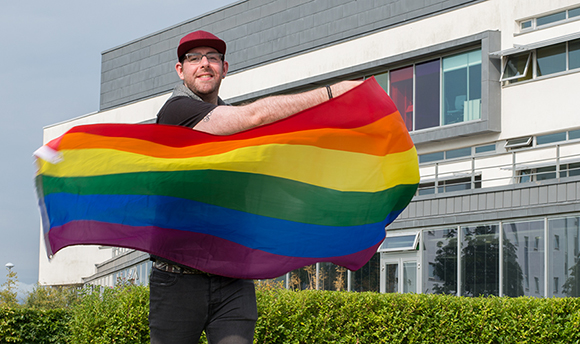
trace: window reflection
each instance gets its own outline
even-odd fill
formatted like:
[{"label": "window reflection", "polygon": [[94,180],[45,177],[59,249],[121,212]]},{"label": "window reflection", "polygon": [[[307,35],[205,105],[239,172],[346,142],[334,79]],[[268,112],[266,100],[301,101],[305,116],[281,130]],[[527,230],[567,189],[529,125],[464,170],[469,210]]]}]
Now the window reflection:
[{"label": "window reflection", "polygon": [[408,131],[413,131],[413,67],[409,66],[401,69],[395,70],[391,72],[391,88],[390,95],[405,123]]},{"label": "window reflection", "polygon": [[569,217],[567,218],[549,220],[548,225],[550,235],[554,236],[552,245],[553,249],[550,260],[550,275],[554,281],[554,285],[550,294],[557,297],[580,297],[580,268],[579,259],[580,217]]},{"label": "window reflection", "polygon": [[429,269],[424,270],[423,277],[423,293],[447,294],[456,295],[457,291],[457,228],[451,228],[449,229],[432,230],[424,232],[423,261],[428,262]]},{"label": "window reflection", "polygon": [[[544,296],[544,290],[545,271],[544,254],[544,224],[542,220],[537,221],[512,223],[503,224],[503,262],[504,276],[502,286],[504,295],[513,297],[522,296]],[[529,289],[531,281],[533,285],[533,289]]]},{"label": "window reflection", "polygon": [[466,296],[481,296],[498,295],[499,287],[499,233],[497,225],[481,225],[474,227],[462,227],[461,261],[462,273],[462,290],[461,295]]}]

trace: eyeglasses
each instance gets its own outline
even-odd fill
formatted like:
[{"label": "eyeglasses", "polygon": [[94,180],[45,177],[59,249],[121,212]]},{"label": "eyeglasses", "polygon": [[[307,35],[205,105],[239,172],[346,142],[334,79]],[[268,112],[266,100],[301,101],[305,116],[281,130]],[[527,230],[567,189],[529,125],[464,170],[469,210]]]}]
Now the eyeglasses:
[{"label": "eyeglasses", "polygon": [[206,57],[209,63],[221,63],[223,60],[224,54],[219,53],[215,52],[211,52],[206,54],[196,53],[189,53],[185,54],[185,58],[189,63],[194,64],[199,64],[202,60],[204,56]]}]

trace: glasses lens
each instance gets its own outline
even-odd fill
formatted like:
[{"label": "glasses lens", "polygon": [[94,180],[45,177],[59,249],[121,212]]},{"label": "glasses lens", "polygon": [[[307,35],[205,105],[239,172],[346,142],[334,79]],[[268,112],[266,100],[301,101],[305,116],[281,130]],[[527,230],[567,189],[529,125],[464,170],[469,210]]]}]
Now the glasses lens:
[{"label": "glasses lens", "polygon": [[217,63],[222,61],[222,59],[223,55],[220,53],[209,53],[205,55],[209,61],[209,62],[213,63]]},{"label": "glasses lens", "polygon": [[194,64],[199,64],[204,56],[207,58],[208,62],[213,63],[218,63],[222,61],[223,59],[223,54],[219,53],[210,53],[206,54],[194,53],[189,53],[185,55],[185,56],[188,62]]}]

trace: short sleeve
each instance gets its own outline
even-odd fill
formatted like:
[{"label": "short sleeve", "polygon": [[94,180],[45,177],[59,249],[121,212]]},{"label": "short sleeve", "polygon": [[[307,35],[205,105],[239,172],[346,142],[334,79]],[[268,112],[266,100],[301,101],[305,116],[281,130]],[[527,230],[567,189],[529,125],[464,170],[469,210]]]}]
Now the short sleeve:
[{"label": "short sleeve", "polygon": [[184,96],[178,96],[170,99],[166,102],[157,115],[157,123],[161,124],[178,125],[193,128],[210,112],[217,107],[217,105],[197,100]]}]

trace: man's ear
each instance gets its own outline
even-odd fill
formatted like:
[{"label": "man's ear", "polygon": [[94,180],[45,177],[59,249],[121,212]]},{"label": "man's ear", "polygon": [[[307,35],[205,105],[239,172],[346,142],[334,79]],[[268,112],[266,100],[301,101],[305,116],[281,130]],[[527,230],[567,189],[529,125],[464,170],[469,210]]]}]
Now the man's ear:
[{"label": "man's ear", "polygon": [[224,61],[223,64],[223,73],[222,78],[226,78],[225,77],[227,74],[229,67],[229,65],[227,61]]},{"label": "man's ear", "polygon": [[178,62],[175,66],[176,71],[181,80],[184,80],[183,67],[182,63]]}]

